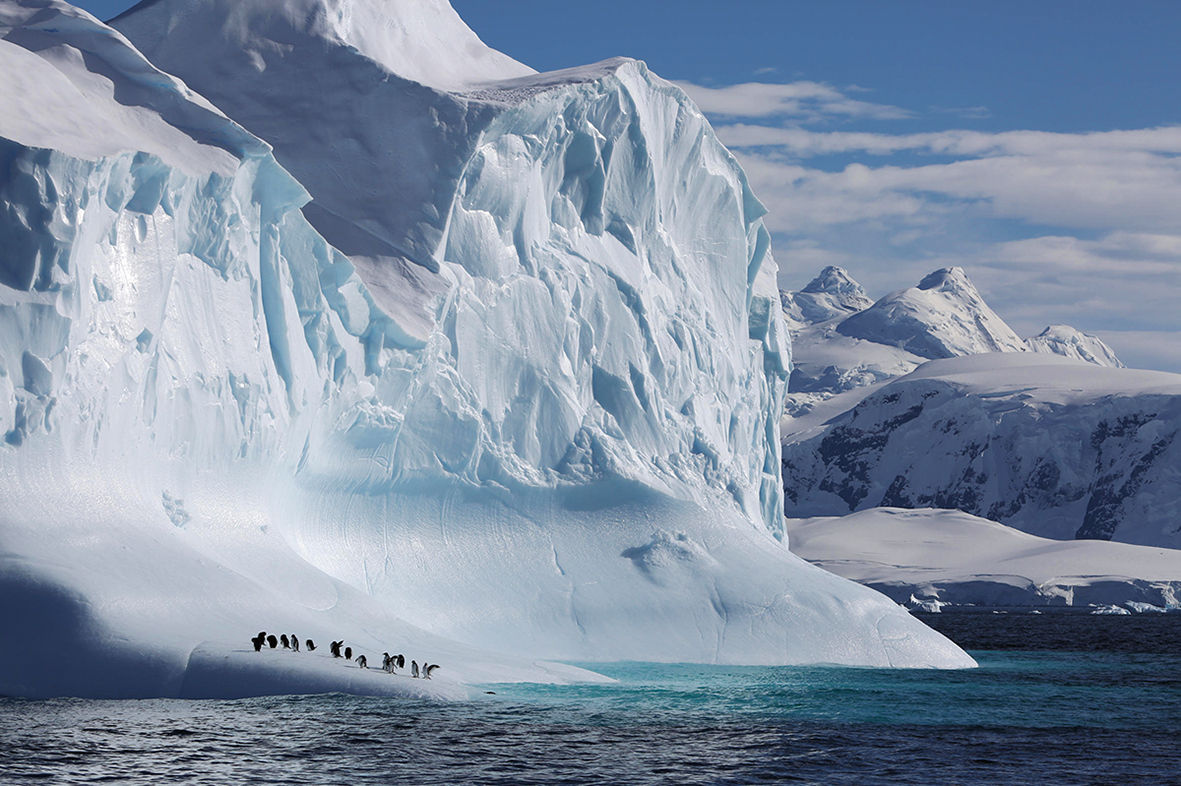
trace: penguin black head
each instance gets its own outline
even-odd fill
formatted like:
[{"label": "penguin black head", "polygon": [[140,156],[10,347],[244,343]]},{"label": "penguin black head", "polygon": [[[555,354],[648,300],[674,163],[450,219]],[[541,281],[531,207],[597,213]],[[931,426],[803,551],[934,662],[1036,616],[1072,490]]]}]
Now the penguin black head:
[{"label": "penguin black head", "polygon": [[275,649],[278,644],[278,638],[272,634],[267,637],[267,643],[271,649]]}]

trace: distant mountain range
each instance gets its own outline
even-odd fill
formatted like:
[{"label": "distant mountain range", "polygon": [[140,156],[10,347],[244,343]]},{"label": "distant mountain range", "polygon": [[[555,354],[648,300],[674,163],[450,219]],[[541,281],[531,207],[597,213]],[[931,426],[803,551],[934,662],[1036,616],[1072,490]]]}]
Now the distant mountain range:
[{"label": "distant mountain range", "polygon": [[835,516],[876,507],[957,509],[1048,538],[1113,540],[1175,548],[1181,545],[1181,409],[1181,375],[1125,369],[1110,348],[1097,338],[1060,324],[1024,341],[989,308],[961,268],[936,270],[915,287],[892,292],[871,305],[863,290],[843,269],[827,268],[801,292],[782,292],[781,301],[793,336],[795,358],[782,430],[785,507],[788,517]]}]

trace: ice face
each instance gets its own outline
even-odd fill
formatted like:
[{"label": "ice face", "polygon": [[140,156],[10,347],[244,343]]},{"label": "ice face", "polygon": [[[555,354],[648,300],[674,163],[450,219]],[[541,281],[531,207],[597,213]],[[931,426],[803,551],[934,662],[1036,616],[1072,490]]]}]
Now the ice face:
[{"label": "ice face", "polygon": [[[345,215],[343,238],[372,227],[381,253],[344,255],[300,212],[309,195],[254,138],[171,78],[133,79],[151,68],[123,39],[58,2],[48,4],[85,33],[65,44],[25,51],[78,85],[98,61],[115,89],[83,92],[98,114],[133,81],[149,94],[135,106],[198,107],[208,123],[183,161],[133,149],[57,151],[57,136],[4,141],[8,169],[0,231],[27,254],[4,257],[4,269],[19,272],[0,289],[0,485],[4,583],[14,598],[0,623],[30,644],[0,661],[3,694],[213,695],[219,684],[284,689],[384,690],[311,669],[263,681],[232,652],[260,629],[311,631],[318,642],[344,637],[376,654],[396,640],[422,647],[460,679],[574,679],[587,673],[534,664],[535,657],[962,666],[971,659],[879,595],[805,565],[783,549],[777,425],[789,361],[762,212],[740,169],[684,95],[632,61],[496,83],[464,98],[389,78],[416,97],[412,126],[442,106],[460,107],[481,124],[425,126],[402,142],[425,139],[455,167],[413,173],[431,194],[447,193],[437,216]],[[40,651],[91,657],[114,677],[105,685],[87,681]],[[168,134],[186,127],[162,109],[127,132]],[[36,90],[10,94],[2,116],[37,115]],[[331,53],[354,75],[356,52],[343,44]],[[423,256],[388,252],[394,242]],[[238,147],[201,140],[246,139]]]}]

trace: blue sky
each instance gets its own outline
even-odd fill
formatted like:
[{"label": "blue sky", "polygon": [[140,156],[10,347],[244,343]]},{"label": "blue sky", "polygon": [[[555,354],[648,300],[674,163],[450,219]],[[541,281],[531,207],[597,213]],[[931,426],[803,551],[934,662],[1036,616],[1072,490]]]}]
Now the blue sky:
[{"label": "blue sky", "polygon": [[[1169,0],[1121,3],[1090,0],[956,1],[751,0],[731,2],[612,0],[574,4],[535,0],[453,0],[453,6],[486,43],[539,70],[553,70],[622,55],[637,57],[690,92],[745,167],[757,193],[767,205],[783,287],[799,288],[827,264],[842,264],[875,296],[909,285],[939,266],[962,264],[992,307],[1022,335],[1031,335],[1051,323],[1066,323],[1103,337],[1129,365],[1181,371],[1181,48],[1181,3]],[[127,2],[81,3],[104,19],[124,9]]]}]

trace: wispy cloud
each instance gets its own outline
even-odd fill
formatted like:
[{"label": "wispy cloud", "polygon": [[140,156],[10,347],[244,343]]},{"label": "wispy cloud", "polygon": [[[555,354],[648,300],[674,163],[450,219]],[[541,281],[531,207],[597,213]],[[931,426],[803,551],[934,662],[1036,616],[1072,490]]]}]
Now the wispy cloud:
[{"label": "wispy cloud", "polygon": [[790,118],[802,121],[814,121],[829,118],[849,118],[891,120],[909,118],[911,113],[898,107],[854,99],[829,84],[810,81],[799,81],[783,84],[752,82],[717,88],[707,87],[687,82],[674,82],[685,90],[703,112],[716,117],[737,118]]},{"label": "wispy cloud", "polygon": [[[874,121],[908,119],[933,124],[953,117],[984,118],[987,108],[930,109],[923,115],[850,97],[863,89],[803,81],[780,85],[751,83],[715,89],[680,83],[714,123],[718,138],[735,152],[757,194],[770,211],[764,220],[773,233],[784,285],[801,286],[825,264],[845,265],[876,295],[914,284],[926,273],[945,265],[964,265],[990,304],[1022,335],[1030,335],[1055,322],[1110,336],[1117,352],[1124,348],[1131,361],[1181,371],[1181,352],[1159,350],[1162,341],[1181,345],[1181,162],[1181,126],[1082,133],[1017,130],[995,132],[955,129],[896,134],[882,133]],[[837,131],[815,126],[817,121],[841,121]]]}]

